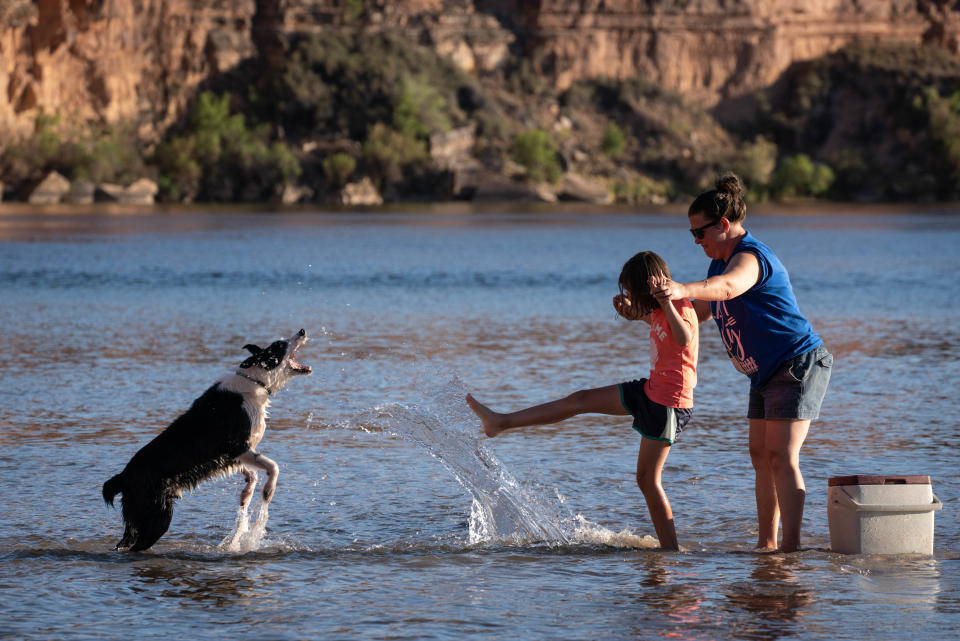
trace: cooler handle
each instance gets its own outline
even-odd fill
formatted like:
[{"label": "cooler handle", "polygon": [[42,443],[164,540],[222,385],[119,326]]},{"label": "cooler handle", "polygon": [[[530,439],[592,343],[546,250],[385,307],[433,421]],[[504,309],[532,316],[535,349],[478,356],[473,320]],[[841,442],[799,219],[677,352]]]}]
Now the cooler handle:
[{"label": "cooler handle", "polygon": [[866,504],[860,503],[853,498],[845,489],[841,487],[842,497],[851,504],[853,505],[856,511],[885,512],[894,512],[921,513],[942,510],[943,504],[934,493],[932,503],[923,505],[911,504],[896,505],[884,504]]}]

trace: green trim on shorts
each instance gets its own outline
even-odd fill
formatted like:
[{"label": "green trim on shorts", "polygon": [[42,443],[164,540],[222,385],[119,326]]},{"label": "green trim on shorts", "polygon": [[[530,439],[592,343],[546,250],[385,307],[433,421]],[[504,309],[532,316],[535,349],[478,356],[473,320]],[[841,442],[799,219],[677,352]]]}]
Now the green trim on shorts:
[{"label": "green trim on shorts", "polygon": [[[666,442],[671,446],[674,444],[674,441],[667,438],[657,438],[646,435],[640,432],[642,438],[646,438],[646,439],[655,441]],[[638,431],[640,430],[635,430]]]},{"label": "green trim on shorts", "polygon": [[620,397],[621,404],[630,416],[633,417],[633,414],[631,410],[627,405],[624,398],[623,385],[622,383],[618,384],[618,388]]},{"label": "green trim on shorts", "polygon": [[646,438],[655,441],[666,442],[671,446],[673,445],[676,438],[678,421],[673,407],[665,406],[668,414],[667,423],[664,429],[665,432],[673,435],[673,438],[669,438],[665,436],[658,437],[654,437],[644,433],[639,429],[634,427],[635,431],[641,434],[642,438]]}]

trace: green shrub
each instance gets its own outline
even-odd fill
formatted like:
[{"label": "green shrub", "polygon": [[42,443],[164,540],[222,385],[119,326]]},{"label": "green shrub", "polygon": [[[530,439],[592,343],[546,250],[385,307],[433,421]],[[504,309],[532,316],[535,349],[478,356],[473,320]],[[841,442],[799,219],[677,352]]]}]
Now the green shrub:
[{"label": "green shrub", "polygon": [[611,159],[616,159],[621,155],[626,145],[626,137],[622,129],[614,123],[609,123],[605,129],[601,144],[603,152]]},{"label": "green shrub", "polygon": [[673,188],[669,181],[659,181],[642,174],[638,174],[629,178],[616,180],[611,187],[616,201],[629,204],[658,204],[668,201],[673,195]]},{"label": "green shrub", "polygon": [[231,114],[230,96],[226,94],[219,96],[211,92],[202,92],[192,107],[187,130],[159,144],[153,157],[161,175],[158,181],[162,197],[178,200],[261,200],[272,196],[283,184],[296,178],[301,172],[299,161],[285,144],[271,140],[268,125],[249,127],[243,114]]},{"label": "green shrub", "polygon": [[835,179],[834,172],[829,166],[812,161],[810,157],[805,154],[799,154],[785,159],[779,164],[772,177],[772,192],[775,197],[811,196],[816,197],[825,195],[832,185]]},{"label": "green shrub", "polygon": [[556,149],[548,133],[542,129],[535,129],[519,133],[514,139],[510,154],[514,160],[526,169],[528,178],[534,181],[541,181],[556,182],[560,177],[562,170]]},{"label": "green shrub", "polygon": [[459,88],[473,85],[474,81],[446,58],[399,36],[387,33],[365,33],[325,32],[321,34],[301,34],[295,38],[289,54],[275,74],[274,100],[263,103],[265,109],[277,109],[274,113],[264,114],[266,119],[281,122],[286,130],[294,135],[318,130],[358,140],[365,138],[371,125],[377,123],[388,124],[408,135],[423,137],[461,123],[465,118],[454,97]]},{"label": "green shrub", "polygon": [[64,142],[57,130],[61,120],[60,115],[48,116],[41,110],[35,118],[34,133],[22,147],[34,165],[48,165],[60,156]]},{"label": "green shrub", "polygon": [[393,127],[408,137],[428,140],[431,134],[451,130],[451,121],[447,101],[431,85],[426,77],[405,75],[401,79],[402,90],[394,110]]},{"label": "green shrub", "polygon": [[145,174],[145,168],[138,141],[132,127],[124,126],[92,125],[86,130],[77,130],[63,126],[59,115],[50,115],[40,112],[35,119],[34,131],[31,136],[8,147],[0,157],[0,176],[12,183],[37,180],[50,171],[57,171],[72,180],[83,179],[95,182],[113,182],[126,184]]},{"label": "green shrub", "polygon": [[748,199],[755,201],[764,199],[769,190],[772,177],[777,165],[777,159],[778,149],[776,144],[762,137],[758,137],[751,143],[745,143],[737,149],[731,162],[731,168],[748,186]]},{"label": "green shrub", "polygon": [[161,198],[174,201],[191,201],[196,198],[199,192],[203,169],[196,158],[195,149],[195,141],[193,137],[177,137],[167,142],[160,144],[156,150],[154,160],[161,169],[161,173],[158,180],[158,186]]},{"label": "green shrub", "polygon": [[425,143],[388,127],[380,122],[372,127],[363,147],[364,160],[382,185],[401,182],[408,171],[426,163],[428,155]]},{"label": "green shrub", "polygon": [[135,130],[131,127],[94,126],[79,146],[79,161],[71,175],[75,178],[85,178],[95,183],[110,182],[122,184],[128,184],[147,173],[143,155],[139,146]]},{"label": "green shrub", "polygon": [[[937,167],[942,182],[955,183],[960,177],[960,92],[955,91],[948,96],[942,96],[937,89],[929,87],[914,99],[914,108],[924,115],[934,150],[933,164]],[[942,195],[949,197],[950,193]]]},{"label": "green shrub", "polygon": [[268,153],[262,156],[262,162],[256,167],[250,168],[267,176],[267,182],[277,187],[293,181],[301,175],[302,168],[298,159],[291,149],[284,143],[276,141],[270,145]]},{"label": "green shrub", "polygon": [[7,146],[0,155],[0,179],[7,183],[8,188],[19,183],[38,180],[51,169],[64,174],[70,173],[62,160],[65,155],[65,145],[58,130],[60,120],[59,115],[49,116],[41,110],[35,118],[32,136]]},{"label": "green shrub", "polygon": [[816,197],[821,197],[827,195],[835,180],[835,173],[828,165],[821,163],[816,163],[809,187],[810,194]]},{"label": "green shrub", "polygon": [[327,181],[334,186],[339,187],[347,183],[350,177],[356,169],[356,160],[352,157],[344,153],[336,153],[325,158],[322,163],[322,167],[324,175]]},{"label": "green shrub", "polygon": [[364,16],[366,11],[362,0],[345,0],[343,3],[343,17],[345,22],[349,24],[358,20]]}]

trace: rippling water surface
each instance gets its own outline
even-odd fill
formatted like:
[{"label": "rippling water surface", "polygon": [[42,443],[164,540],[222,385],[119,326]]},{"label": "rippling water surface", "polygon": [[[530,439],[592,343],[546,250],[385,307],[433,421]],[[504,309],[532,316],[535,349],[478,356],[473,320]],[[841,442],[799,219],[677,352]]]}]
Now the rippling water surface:
[{"label": "rippling water surface", "polygon": [[[509,409],[644,375],[648,368],[645,328],[617,320],[610,304],[622,262],[641,248],[658,251],[680,281],[702,278],[708,261],[688,237],[685,215],[675,214],[589,214],[566,211],[512,214],[464,212],[367,214],[193,212],[123,216],[78,212],[37,214],[7,211],[0,218],[0,369],[0,483],[4,515],[0,522],[0,637],[35,639],[204,638],[535,639],[659,638],[704,639],[950,639],[960,627],[960,542],[958,500],[960,297],[960,215],[948,212],[831,212],[755,215],[747,220],[753,233],[776,249],[790,271],[801,305],[837,358],[821,420],[814,424],[801,457],[808,493],[801,553],[765,556],[750,552],[756,533],[744,414],[747,384],[728,364],[713,326],[704,325],[694,421],[673,449],[664,474],[684,552],[661,553],[633,475],[639,436],[620,418],[588,416],[486,440],[462,399],[468,390],[495,408]],[[208,386],[244,358],[243,344],[268,342],[304,327],[312,338],[300,354],[315,370],[276,396],[261,451],[278,462],[282,473],[269,514],[237,516],[240,476],[209,482],[179,501],[169,533],[146,554],[112,552],[121,532],[120,515],[100,500],[100,485]],[[944,508],[936,514],[934,557],[847,556],[830,552],[826,496],[829,477],[854,474],[929,474]]]}]

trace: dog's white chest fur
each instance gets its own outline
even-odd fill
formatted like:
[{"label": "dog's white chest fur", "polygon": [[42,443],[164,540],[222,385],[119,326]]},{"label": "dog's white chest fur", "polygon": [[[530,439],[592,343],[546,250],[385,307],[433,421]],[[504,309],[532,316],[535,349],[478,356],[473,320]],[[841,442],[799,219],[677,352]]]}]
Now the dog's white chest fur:
[{"label": "dog's white chest fur", "polygon": [[231,374],[221,379],[220,384],[221,389],[241,395],[243,399],[243,409],[249,417],[251,426],[251,432],[248,444],[249,449],[254,450],[263,437],[266,427],[266,422],[270,400],[267,391],[261,386],[245,378]]},{"label": "dog's white chest fur", "polygon": [[250,418],[251,424],[251,435],[248,445],[249,449],[254,450],[261,440],[264,434],[266,427],[266,421],[268,414],[269,400],[263,392],[263,398],[249,398],[249,394],[244,397],[243,407]]}]

